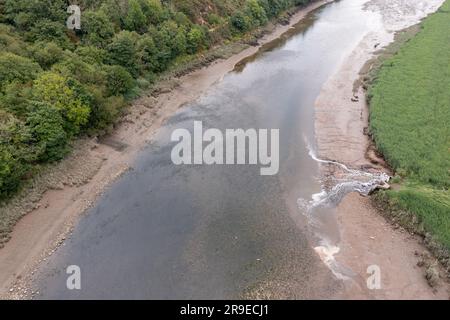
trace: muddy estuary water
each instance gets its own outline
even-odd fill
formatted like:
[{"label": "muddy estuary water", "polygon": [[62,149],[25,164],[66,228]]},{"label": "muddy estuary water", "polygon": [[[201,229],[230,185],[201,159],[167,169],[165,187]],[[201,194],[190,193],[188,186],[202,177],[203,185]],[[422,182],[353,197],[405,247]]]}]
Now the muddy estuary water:
[{"label": "muddy estuary water", "polygon": [[[339,243],[339,230],[333,218],[328,218],[329,208],[337,203],[342,195],[351,191],[367,192],[375,179],[384,180],[385,176],[368,176],[351,170],[349,181],[325,194],[320,179],[319,160],[315,156],[314,106],[323,86],[369,31],[382,28],[384,17],[379,12],[386,9],[386,5],[375,6],[372,10],[363,10],[363,0],[342,0],[327,5],[313,12],[281,38],[267,45],[256,55],[242,62],[198,100],[182,108],[170,118],[136,160],[131,170],[109,188],[92,209],[80,220],[70,238],[50,259],[43,263],[36,277],[37,298],[124,298],[163,299],[208,298],[330,298],[338,296],[346,278],[354,275],[344,267],[338,270],[322,261],[316,250],[327,239]],[[194,121],[202,121],[205,128],[232,129],[280,129],[280,157],[279,174],[272,176],[260,176],[260,165],[174,165],[171,160],[172,143],[169,137],[175,128],[193,129]],[[66,286],[66,267],[77,264],[81,271],[81,290],[68,290]],[[310,222],[313,214],[321,215],[320,226]],[[365,178],[355,183],[352,178]]]}]

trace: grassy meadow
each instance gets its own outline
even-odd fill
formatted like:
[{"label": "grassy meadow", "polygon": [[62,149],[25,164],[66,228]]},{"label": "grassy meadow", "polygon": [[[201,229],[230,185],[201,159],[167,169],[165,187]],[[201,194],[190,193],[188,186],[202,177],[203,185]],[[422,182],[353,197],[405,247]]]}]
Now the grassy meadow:
[{"label": "grassy meadow", "polygon": [[396,54],[385,61],[376,76],[369,90],[370,112],[370,130],[376,145],[396,174],[396,180],[400,181],[400,186],[386,192],[383,196],[392,206],[414,214],[425,233],[431,233],[436,240],[450,249],[450,193],[448,189],[450,185],[450,1],[446,1],[440,9],[423,21],[419,32],[402,46]]}]

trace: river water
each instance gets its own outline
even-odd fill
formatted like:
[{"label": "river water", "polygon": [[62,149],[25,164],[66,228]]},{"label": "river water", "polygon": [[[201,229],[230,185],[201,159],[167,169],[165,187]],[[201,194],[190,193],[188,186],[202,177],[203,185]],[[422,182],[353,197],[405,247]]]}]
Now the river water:
[{"label": "river water", "polygon": [[[198,100],[184,107],[169,119],[134,163],[132,170],[111,186],[88,213],[83,217],[66,243],[41,267],[35,283],[39,291],[38,298],[86,298],[197,299],[236,298],[331,298],[341,289],[341,282],[322,262],[314,251],[305,208],[298,207],[298,199],[308,199],[321,191],[318,162],[309,154],[314,147],[314,103],[323,85],[368,31],[381,23],[381,16],[373,11],[364,11],[362,0],[342,0],[327,5],[313,12],[286,35],[266,46],[256,55],[240,64]],[[260,176],[260,165],[207,165],[177,166],[172,163],[170,135],[175,128],[192,129],[195,120],[202,121],[205,128],[232,129],[280,129],[280,170],[276,176]],[[77,264],[81,270],[81,290],[67,290],[66,285],[66,267]],[[338,230],[329,230],[338,238]]]}]

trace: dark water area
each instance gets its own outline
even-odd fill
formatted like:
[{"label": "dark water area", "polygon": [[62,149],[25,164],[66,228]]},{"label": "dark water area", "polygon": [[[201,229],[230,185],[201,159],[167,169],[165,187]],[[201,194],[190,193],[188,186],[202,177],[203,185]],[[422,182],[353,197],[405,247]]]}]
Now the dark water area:
[{"label": "dark water area", "polygon": [[[360,1],[342,0],[315,11],[283,37],[266,46],[256,55],[243,62],[199,99],[183,108],[166,122],[150,145],[141,153],[130,171],[111,186],[79,223],[65,245],[41,267],[35,283],[40,293],[38,298],[77,299],[209,299],[251,297],[287,297],[304,298],[327,297],[339,283],[317,257],[308,241],[308,232],[302,221],[303,214],[296,204],[297,198],[309,198],[320,190],[318,164],[308,154],[307,143],[314,144],[314,102],[326,80],[336,71],[341,61],[356,45],[367,30],[366,14],[361,10]],[[231,129],[280,129],[280,169],[276,176],[260,176],[260,165],[174,165],[171,160],[171,150],[175,143],[170,141],[171,134],[177,127],[192,130],[194,121],[202,121],[204,128]],[[77,264],[81,270],[81,290],[67,290],[66,285],[66,267]]]}]

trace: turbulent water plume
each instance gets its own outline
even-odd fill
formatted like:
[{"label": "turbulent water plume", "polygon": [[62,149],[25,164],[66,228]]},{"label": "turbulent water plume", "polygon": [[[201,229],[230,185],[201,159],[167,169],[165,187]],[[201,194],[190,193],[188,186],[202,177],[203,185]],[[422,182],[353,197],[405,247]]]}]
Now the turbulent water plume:
[{"label": "turbulent water plume", "polygon": [[322,183],[322,191],[312,195],[312,200],[298,199],[298,204],[300,208],[304,210],[306,214],[311,214],[316,207],[334,207],[338,205],[346,195],[352,192],[357,192],[363,196],[367,196],[376,189],[382,188],[386,188],[391,177],[383,172],[370,172],[350,168],[343,164],[336,161],[319,159],[308,143],[309,154],[311,158],[320,163],[327,166],[329,173]]},{"label": "turbulent water plume", "polygon": [[376,189],[388,187],[390,176],[383,172],[370,172],[362,170],[353,169],[339,162],[330,160],[325,160],[318,158],[310,144],[306,141],[310,157],[323,166],[324,177],[321,180],[322,189],[320,193],[313,194],[311,200],[302,199],[298,199],[298,205],[300,209],[307,216],[309,225],[316,238],[317,244],[314,249],[326,266],[330,269],[337,279],[344,280],[351,280],[355,274],[351,270],[337,261],[334,257],[340,252],[339,241],[339,235],[333,235],[329,228],[329,223],[334,220],[328,216],[329,214],[328,210],[321,210],[336,207],[346,195],[352,192],[357,192],[363,196],[367,196]]}]

